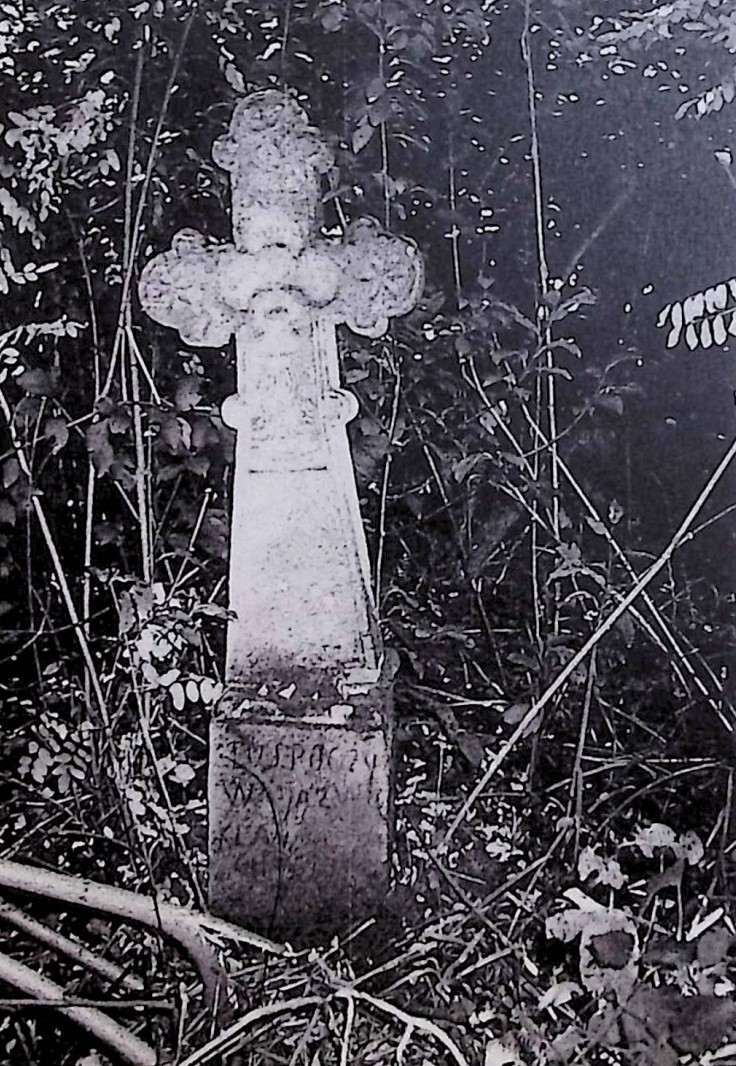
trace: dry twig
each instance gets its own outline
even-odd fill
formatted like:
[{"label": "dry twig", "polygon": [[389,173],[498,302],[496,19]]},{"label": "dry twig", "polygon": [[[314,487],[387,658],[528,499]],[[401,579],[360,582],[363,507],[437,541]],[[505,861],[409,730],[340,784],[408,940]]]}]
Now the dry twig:
[{"label": "dry twig", "polygon": [[216,949],[207,939],[206,932],[214,933],[248,945],[266,953],[276,955],[286,954],[287,949],[265,938],[212,916],[116,887],[2,859],[0,863],[0,887],[26,895],[46,897],[74,906],[114,916],[128,922],[145,926],[155,933],[161,933],[177,944],[189,957],[199,973],[209,1005],[219,1003],[228,985],[226,973],[220,963]]},{"label": "dry twig", "polygon": [[54,1003],[53,1007],[111,1050],[130,1066],[156,1066],[158,1057],[154,1049],[139,1038],[95,1008],[89,1007],[59,1005],[64,999],[63,989],[48,978],[35,972],[19,961],[0,953],[0,980],[49,1006]]},{"label": "dry twig", "polygon": [[135,991],[140,991],[144,988],[142,980],[134,975],[126,974],[120,966],[96,954],[83,945],[76,942],[32,917],[16,906],[6,901],[0,901],[0,918],[6,921],[27,936],[66,957],[76,964],[112,983],[127,987]]}]

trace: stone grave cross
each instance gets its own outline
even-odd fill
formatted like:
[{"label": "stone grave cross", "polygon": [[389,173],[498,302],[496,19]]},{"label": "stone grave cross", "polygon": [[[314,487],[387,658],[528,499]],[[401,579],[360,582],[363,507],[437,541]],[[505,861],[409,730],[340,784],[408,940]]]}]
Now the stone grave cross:
[{"label": "stone grave cross", "polygon": [[230,554],[226,690],[211,724],[209,808],[210,834],[210,901],[213,911],[272,932],[330,931],[373,908],[386,888],[391,813],[391,684],[384,665],[371,591],[368,559],[346,429],[358,406],[354,397],[340,388],[335,327],[341,322],[365,337],[381,336],[391,317],[411,311],[423,285],[422,259],[413,243],[390,235],[373,219],[358,220],[338,242],[320,235],[322,177],[333,166],[333,155],[300,106],[283,92],[266,89],[239,101],[228,134],[214,142],[213,159],[231,175],[233,243],[213,244],[195,230],[179,231],[169,251],[149,261],[138,284],[142,306],[155,321],[176,329],[186,344],[220,348],[236,337],[237,391],[223,403],[222,419],[236,431]]}]

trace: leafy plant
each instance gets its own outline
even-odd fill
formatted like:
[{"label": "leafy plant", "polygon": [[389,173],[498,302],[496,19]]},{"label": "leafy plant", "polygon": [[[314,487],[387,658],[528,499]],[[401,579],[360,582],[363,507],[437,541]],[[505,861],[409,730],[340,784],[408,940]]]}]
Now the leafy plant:
[{"label": "leafy plant", "polygon": [[[55,983],[49,992],[10,965],[11,984],[54,1002],[71,992],[104,1008],[134,971],[149,998],[127,1018],[138,1056],[175,1053],[189,1066],[236,1054],[256,1063],[428,1062],[659,1063],[716,1048],[734,1030],[730,961],[732,717],[726,669],[734,644],[731,595],[703,582],[687,546],[715,520],[706,512],[728,463],[698,485],[680,521],[678,456],[641,445],[641,428],[653,421],[658,386],[640,372],[644,344],[614,316],[628,280],[590,265],[619,259],[616,232],[630,190],[610,198],[597,170],[588,210],[581,153],[572,177],[563,128],[610,175],[612,80],[634,68],[628,49],[648,45],[637,103],[663,72],[655,52],[687,46],[687,114],[711,115],[731,101],[731,13],[726,3],[671,3],[610,22],[579,4],[418,3],[413,0],[195,5],[184,0],[75,4],[30,0],[0,4],[0,67],[5,77],[0,136],[0,294],[7,321],[0,339],[0,558],[5,733],[0,778],[6,799],[0,886],[28,897],[43,873],[92,878],[103,916],[90,923],[66,897],[50,894],[51,917],[4,936],[3,955]],[[209,154],[238,98],[264,85],[294,90],[334,145],[338,162],[324,189],[324,228],[334,233],[368,213],[419,241],[429,280],[419,306],[379,341],[340,334],[342,378],[360,400],[351,440],[385,641],[400,652],[395,920],[298,956],[211,921],[204,912],[206,721],[220,695],[232,440],[218,413],[235,380],[230,350],[186,350],[139,315],[134,286],[142,265],[192,221],[215,240],[230,230],[227,182]],[[694,349],[732,335],[734,294],[728,282],[668,306],[660,323]],[[0,1020],[3,1061],[96,1061],[62,1029],[15,1010]],[[156,932],[177,930],[176,914],[198,976],[174,960]],[[128,889],[149,919],[138,934],[117,926],[127,912],[112,886]],[[674,515],[647,513],[654,478],[665,484]],[[284,670],[268,693],[287,700],[304,677]],[[592,132],[564,123],[578,109]]]}]

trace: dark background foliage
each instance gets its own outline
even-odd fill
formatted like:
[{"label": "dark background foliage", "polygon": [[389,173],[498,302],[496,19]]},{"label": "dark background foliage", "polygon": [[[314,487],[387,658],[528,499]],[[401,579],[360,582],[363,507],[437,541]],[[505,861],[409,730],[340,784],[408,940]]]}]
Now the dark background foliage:
[{"label": "dark background foliage", "polygon": [[[652,860],[674,859],[675,873],[647,896],[679,884],[677,913],[666,908],[647,944],[731,900],[733,473],[728,470],[695,518],[696,531],[605,636],[593,636],[642,573],[658,559],[735,434],[731,344],[704,351],[667,350],[656,316],[663,305],[732,277],[735,177],[723,155],[733,140],[731,12],[721,0],[634,8],[626,18],[585,0],[546,3],[390,0],[320,0],[107,3],[0,3],[0,390],[0,653],[2,657],[4,854],[201,904],[203,898],[204,750],[207,714],[220,692],[232,444],[218,409],[233,387],[232,351],[188,350],[142,315],[134,293],[140,269],[184,226],[227,240],[229,185],[209,154],[242,93],[274,84],[294,93],[335,147],[337,166],[324,190],[324,226],[331,234],[365,213],[416,240],[425,256],[428,282],[419,307],[375,342],[340,332],[342,375],[361,403],[350,434],[385,640],[400,653],[401,773],[396,905],[403,934],[419,942],[434,919],[454,931],[455,947],[435,960],[442,981],[417,981],[408,1003],[450,1017],[475,1050],[500,1032],[522,1033],[539,1061],[593,1061],[600,1047],[646,1046],[639,1061],[712,1046],[727,1032],[704,978],[696,993],[715,1028],[698,1042],[685,1022],[657,1034],[622,1033],[595,1004],[596,979],[569,947],[579,926],[557,922],[551,946],[540,924],[594,845],[602,901],[616,891],[620,920],[595,935],[631,937],[626,921],[643,919],[633,886]],[[27,1061],[39,1046],[51,1062],[67,1037],[13,1018],[3,1026],[9,1061]],[[459,827],[447,867],[437,846],[465,797],[509,736],[509,758],[492,792],[483,792]],[[450,978],[483,952],[474,937],[490,916],[517,945],[511,958],[474,978]],[[170,959],[115,933],[112,954],[146,967],[151,989],[171,987]],[[583,1006],[530,1022],[525,1012],[551,987],[566,1003],[565,974],[582,981]],[[651,821],[698,834],[710,850],[693,858],[679,836],[629,837]],[[622,881],[605,864],[624,849]],[[547,700],[548,686],[567,669],[568,683]],[[519,870],[526,897],[505,890]],[[148,1037],[164,1045],[171,1034],[154,1026]],[[674,1019],[680,1003],[655,1005]]]}]

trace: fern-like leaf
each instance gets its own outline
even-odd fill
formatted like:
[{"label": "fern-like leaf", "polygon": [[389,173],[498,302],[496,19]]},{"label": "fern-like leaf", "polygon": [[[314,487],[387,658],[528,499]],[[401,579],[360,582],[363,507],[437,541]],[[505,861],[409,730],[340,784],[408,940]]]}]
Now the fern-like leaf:
[{"label": "fern-like leaf", "polygon": [[705,9],[709,8],[709,0],[675,0],[641,13],[630,12],[622,14],[622,22],[617,28],[600,36],[597,40],[604,45],[637,44],[650,45],[673,37],[673,33],[687,24],[697,24]]},{"label": "fern-like leaf", "polygon": [[722,109],[725,104],[730,104],[736,97],[736,68],[734,68],[728,76],[702,93],[682,104],[675,114],[676,119],[680,119],[686,115],[699,119],[711,114],[716,113]]},{"label": "fern-like leaf", "polygon": [[730,336],[736,337],[736,277],[691,295],[683,301],[677,301],[667,305],[660,311],[657,322],[658,328],[668,328],[666,347],[670,349],[675,347],[683,340],[691,352],[701,347],[704,351],[713,346],[723,346]]}]

